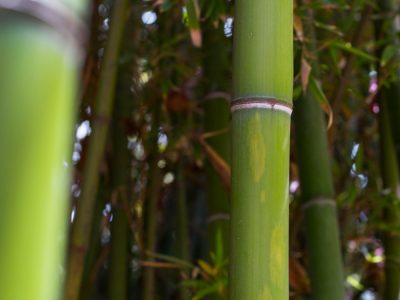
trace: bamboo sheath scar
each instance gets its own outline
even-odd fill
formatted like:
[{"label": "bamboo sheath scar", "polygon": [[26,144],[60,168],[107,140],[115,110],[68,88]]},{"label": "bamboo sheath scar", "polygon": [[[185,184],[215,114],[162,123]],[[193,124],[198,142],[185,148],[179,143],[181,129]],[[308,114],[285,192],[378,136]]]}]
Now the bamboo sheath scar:
[{"label": "bamboo sheath scar", "polygon": [[260,300],[283,300],[289,298],[288,265],[289,166],[290,127],[292,106],[293,54],[293,0],[235,0],[235,11],[233,65],[233,98],[231,104],[232,119],[231,132],[231,193],[230,238],[229,300],[255,299]]},{"label": "bamboo sheath scar", "polygon": [[233,99],[231,105],[231,111],[232,113],[239,110],[260,108],[258,109],[267,109],[279,111],[284,112],[290,115],[292,114],[292,105],[289,103],[272,97],[258,96],[251,97],[241,97]]},{"label": "bamboo sheath scar", "polygon": [[60,1],[18,0],[11,1],[7,0],[0,0],[0,12],[5,11],[9,13],[12,13],[33,19],[47,25],[51,28],[59,33],[81,53],[83,53],[83,46],[86,41],[88,31],[84,23],[77,14],[74,13]]}]

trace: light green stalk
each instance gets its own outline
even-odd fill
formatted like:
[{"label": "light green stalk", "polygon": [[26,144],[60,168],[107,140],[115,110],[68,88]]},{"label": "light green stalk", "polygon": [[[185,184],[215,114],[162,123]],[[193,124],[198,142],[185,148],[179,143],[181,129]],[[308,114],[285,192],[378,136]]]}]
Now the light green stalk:
[{"label": "light green stalk", "polygon": [[[288,185],[290,130],[290,117],[288,113],[272,109],[241,109],[232,114],[232,190],[229,300],[255,299],[288,299]],[[277,99],[290,105],[292,100],[293,58],[293,20],[292,0],[238,0],[235,5],[234,56],[234,97],[264,96]]]},{"label": "light green stalk", "polygon": [[100,72],[99,86],[92,128],[93,132],[90,138],[87,155],[88,159],[84,167],[82,191],[77,203],[76,217],[72,227],[70,246],[70,255],[68,265],[66,288],[66,299],[71,300],[78,299],[79,292],[81,284],[84,262],[85,257],[89,243],[93,212],[96,196],[99,178],[99,170],[105,148],[109,125],[109,120],[111,116],[114,97],[116,77],[117,63],[126,18],[128,0],[116,0],[113,5],[111,17],[110,29]]},{"label": "light green stalk", "polygon": [[[329,300],[344,299],[344,281],[337,214],[334,196],[334,190],[329,155],[325,121],[322,109],[309,88],[305,93],[303,97],[295,102],[294,119],[300,180],[304,210],[305,233],[306,237],[311,285],[311,298],[317,300]],[[313,54],[317,50],[313,15],[311,9],[304,24],[305,34],[310,46],[310,50]],[[319,73],[318,61],[313,61],[312,66],[312,76],[319,78]]]},{"label": "light green stalk", "polygon": [[[50,300],[59,299],[63,273],[63,266],[67,219],[67,209],[72,133],[77,90],[77,78],[81,60],[77,55],[77,50],[65,36],[50,25],[21,14],[14,14],[0,10],[0,138],[0,187],[1,193],[0,208],[3,213],[0,219],[0,299],[17,299]],[[80,9],[84,9],[85,1],[81,1]],[[71,4],[69,0],[64,4]]]}]

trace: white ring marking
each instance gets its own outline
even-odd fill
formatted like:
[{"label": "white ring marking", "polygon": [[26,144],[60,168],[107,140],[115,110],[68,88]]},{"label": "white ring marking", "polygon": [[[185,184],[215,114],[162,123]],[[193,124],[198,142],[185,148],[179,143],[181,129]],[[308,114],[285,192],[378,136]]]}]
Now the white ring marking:
[{"label": "white ring marking", "polygon": [[236,105],[234,101],[231,106],[231,111],[232,113],[239,110],[246,109],[252,109],[256,108],[263,109],[268,109],[281,111],[286,113],[290,115],[292,114],[292,110],[290,107],[276,103],[272,104],[273,103],[263,102],[257,102],[237,103]]}]

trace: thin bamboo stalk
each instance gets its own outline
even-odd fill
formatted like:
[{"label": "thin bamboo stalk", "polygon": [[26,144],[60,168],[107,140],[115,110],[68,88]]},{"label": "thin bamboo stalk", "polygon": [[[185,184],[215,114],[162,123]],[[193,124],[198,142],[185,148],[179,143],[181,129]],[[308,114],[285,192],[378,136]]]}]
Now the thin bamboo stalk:
[{"label": "thin bamboo stalk", "polygon": [[[42,20],[34,19],[35,10],[22,10],[23,3],[0,1],[0,137],[0,187],[1,193],[0,208],[4,213],[0,220],[0,242],[1,248],[0,265],[0,299],[17,299],[50,300],[59,298],[63,276],[62,272],[68,215],[67,209],[70,171],[71,140],[75,109],[75,100],[77,92],[77,79],[80,63],[78,51],[62,29],[46,21],[51,9],[45,1],[39,1],[35,3],[42,12]],[[76,4],[71,1],[64,1],[66,5],[60,8],[60,16],[64,17],[63,11],[69,14],[80,14],[85,10],[86,0]],[[11,13],[6,7],[14,4],[22,9],[21,13]],[[61,1],[54,1],[54,5],[61,4]]]},{"label": "thin bamboo stalk", "polygon": [[[187,200],[186,193],[186,183],[184,171],[184,162],[185,161],[181,160],[178,165],[177,176],[177,190],[178,194],[177,213],[178,220],[177,225],[177,237],[178,251],[179,257],[185,261],[191,261],[190,250],[188,220]],[[184,287],[180,287],[180,300],[187,300],[191,299],[189,290]]]},{"label": "thin bamboo stalk", "polygon": [[[148,187],[146,190],[145,217],[145,250],[155,254],[157,248],[157,206],[160,196],[162,176],[161,170],[158,166],[159,155],[158,154],[158,132],[160,121],[161,108],[157,105],[154,109],[152,131],[149,140],[152,157],[149,165],[148,182]],[[143,291],[142,300],[152,300],[156,299],[156,290],[155,269],[150,267],[145,267],[143,274]],[[150,261],[154,260],[151,256],[148,260]]]},{"label": "thin bamboo stalk", "polygon": [[[244,102],[244,106],[237,105],[232,115],[232,185],[229,300],[258,299],[288,299],[288,184],[290,125],[290,105],[292,100],[293,24],[293,5],[291,0],[238,0],[235,4],[234,57],[234,93],[233,108],[238,98]],[[264,108],[246,107],[251,101],[250,97],[257,97],[260,102],[264,103]],[[280,105],[271,107],[272,100],[280,100]]]},{"label": "thin bamboo stalk", "polygon": [[[203,64],[204,68],[205,88],[207,93],[218,92],[226,92],[228,88],[227,72],[229,71],[229,41],[224,35],[222,26],[217,30],[214,28],[206,28],[204,36],[204,59]],[[211,165],[207,163],[207,194],[208,216],[212,218],[216,215],[229,215],[229,203],[228,194],[221,181],[218,175]],[[230,122],[229,103],[224,98],[214,98],[212,99],[207,99],[204,105],[205,118],[204,123],[205,132],[215,132],[229,128]],[[223,218],[219,220],[211,221],[208,225],[210,250],[215,252],[216,246],[216,238],[219,231],[222,237],[222,240],[225,251],[229,249],[229,221]],[[229,162],[230,150],[230,134],[228,131],[208,139],[207,142],[224,160]]]},{"label": "thin bamboo stalk", "polygon": [[[331,171],[325,122],[323,112],[318,102],[308,89],[302,98],[295,102],[294,119],[300,181],[304,211],[305,232],[307,243],[307,247],[311,285],[311,299],[317,299],[332,300],[345,298],[344,287],[344,281],[337,215],[332,175]],[[316,48],[316,37],[313,12],[308,10],[308,20],[304,24],[305,34],[309,41],[310,51],[315,54]],[[317,59],[312,64],[312,75],[318,78],[320,73]]]},{"label": "thin bamboo stalk", "polygon": [[72,227],[70,245],[70,254],[68,266],[66,285],[65,298],[69,300],[74,300],[78,298],[82,277],[84,261],[90,237],[90,233],[92,218],[99,178],[99,170],[105,148],[109,126],[109,122],[112,112],[115,88],[117,63],[127,12],[128,0],[116,0],[113,5],[112,12],[110,19],[110,27],[108,39],[101,67],[97,100],[95,110],[95,118],[93,121],[93,132],[89,142],[87,159],[83,173],[83,182],[81,196],[78,200],[77,205],[76,217]]},{"label": "thin bamboo stalk", "polygon": [[400,200],[400,192],[399,187],[400,183],[399,176],[399,172],[397,166],[397,158],[395,153],[389,120],[389,113],[387,101],[385,93],[381,93],[382,97],[380,103],[379,125],[380,131],[381,169],[383,184],[383,188],[389,191],[387,198],[388,203],[384,215],[385,223],[389,228],[384,237],[385,259],[385,276],[384,295],[383,299],[388,300],[398,300],[400,289],[400,236],[396,231],[400,224],[400,211],[395,202]]},{"label": "thin bamboo stalk", "polygon": [[[386,39],[388,45],[393,45],[399,48],[400,42],[397,36],[397,31],[395,23],[395,18],[399,5],[396,1],[390,0],[384,0],[376,2],[379,9],[379,13],[382,15],[382,19],[375,22],[378,39]],[[394,143],[395,150],[397,157],[398,166],[400,172],[400,128],[397,123],[400,118],[400,80],[398,80],[389,84],[389,86],[386,85],[385,90],[387,101],[389,117]],[[400,60],[400,56],[397,52],[393,60],[397,64]],[[396,73],[400,76],[400,68],[397,68]],[[384,50],[380,48],[380,55],[382,56]]]},{"label": "thin bamboo stalk", "polygon": [[113,118],[112,137],[111,180],[114,194],[113,213],[113,219],[111,223],[111,240],[109,282],[108,291],[109,299],[118,300],[123,300],[127,299],[128,257],[128,240],[129,234],[126,207],[128,205],[131,157],[127,144],[128,138],[126,128],[126,124],[130,117],[132,109],[132,102],[129,92],[126,88],[126,84],[129,84],[131,76],[129,69],[121,67],[119,72],[118,87],[119,91],[116,96]]}]

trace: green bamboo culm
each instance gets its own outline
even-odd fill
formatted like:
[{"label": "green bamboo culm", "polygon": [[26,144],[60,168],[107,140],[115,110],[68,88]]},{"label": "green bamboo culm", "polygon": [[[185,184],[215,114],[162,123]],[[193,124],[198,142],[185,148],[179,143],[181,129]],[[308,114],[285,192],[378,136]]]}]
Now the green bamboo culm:
[{"label": "green bamboo culm", "polygon": [[[74,33],[66,31],[46,18],[50,14],[58,16],[59,24],[71,22],[70,16],[84,14],[86,1],[53,1],[54,6],[44,1],[11,2],[2,0],[0,4],[0,136],[0,188],[1,192],[0,207],[4,214],[0,220],[0,242],[1,248],[0,265],[0,299],[17,299],[50,300],[59,299],[63,274],[68,208],[69,181],[71,167],[70,162],[74,119],[77,91],[77,82],[81,61],[79,42],[74,40]],[[42,14],[40,16],[35,13],[39,10]]]},{"label": "green bamboo culm", "polygon": [[108,298],[115,300],[123,300],[127,299],[128,285],[127,287],[128,269],[129,231],[127,214],[129,213],[129,195],[131,194],[129,190],[130,176],[131,156],[128,147],[128,136],[127,127],[128,121],[131,115],[133,102],[129,90],[123,88],[130,80],[132,74],[127,67],[121,65],[118,77],[117,90],[114,108],[112,128],[112,141],[111,180],[113,192],[113,219],[111,223],[111,237]]},{"label": "green bamboo culm", "polygon": [[[232,186],[229,300],[255,299],[288,299],[288,206],[290,119],[290,109],[267,108],[257,108],[256,104],[252,108],[232,110]],[[234,50],[234,92],[233,109],[238,98],[244,104],[250,98],[257,98],[267,104],[265,99],[274,99],[280,102],[280,107],[287,107],[291,105],[292,98],[293,60],[293,5],[291,0],[238,0],[235,5]]]},{"label": "green bamboo culm", "polygon": [[94,117],[92,125],[93,132],[90,138],[87,153],[88,159],[84,167],[83,176],[82,191],[77,203],[75,220],[72,226],[70,241],[70,255],[68,263],[67,275],[65,291],[65,299],[70,300],[78,299],[82,278],[84,262],[90,238],[90,234],[93,214],[99,179],[99,171],[105,148],[109,126],[109,121],[112,115],[118,60],[125,22],[127,14],[128,0],[115,0],[113,4],[110,20],[110,28],[100,71],[99,88],[97,95],[96,106],[94,110]]},{"label": "green bamboo culm", "polygon": [[[299,172],[303,206],[305,230],[311,287],[311,299],[320,300],[328,300],[345,299],[344,280],[336,206],[334,198],[334,190],[328,148],[326,124],[323,112],[309,87],[300,99],[295,101],[293,121],[294,120]],[[309,43],[310,51],[314,53],[317,48],[316,43],[316,35],[314,25],[314,17],[312,11],[308,10],[307,18],[303,25],[305,34]],[[311,77],[318,78],[320,74],[318,60],[313,60],[312,65]]]},{"label": "green bamboo culm", "polygon": [[399,187],[399,172],[397,167],[397,159],[391,132],[387,99],[384,91],[381,95],[379,119],[381,159],[381,170],[383,182],[383,189],[389,191],[385,198],[387,202],[384,214],[384,219],[388,229],[384,236],[385,262],[385,274],[384,295],[383,299],[388,300],[397,300],[399,296],[400,286],[400,268],[399,264],[400,256],[400,237],[395,230],[400,224],[400,211],[396,202],[400,200]]},{"label": "green bamboo culm", "polygon": [[[225,92],[229,89],[229,75],[230,61],[229,57],[230,41],[224,36],[223,27],[221,26],[217,29],[211,26],[204,28],[204,57],[203,64],[205,83],[205,90],[212,93]],[[210,251],[215,251],[216,247],[216,241],[219,231],[222,237],[223,248],[226,252],[229,247],[229,222],[227,218],[229,211],[229,198],[228,193],[216,171],[212,167],[208,162],[206,166],[207,180],[207,195],[208,215],[209,221],[208,226]],[[221,158],[228,162],[230,161],[230,134],[229,130],[230,124],[230,119],[229,104],[227,100],[221,97],[207,98],[204,103],[204,111],[205,115],[204,126],[205,133],[216,133],[216,135],[207,139],[207,143],[219,154]]]},{"label": "green bamboo culm", "polygon": [[[384,44],[388,47],[399,47],[400,43],[397,33],[395,17],[396,17],[399,6],[398,1],[392,0],[377,0],[378,13],[381,17],[375,22],[378,39],[383,39],[387,42]],[[400,69],[398,66],[396,70],[397,76],[397,80],[393,82],[388,83],[384,86],[387,101],[389,117],[391,128],[391,132],[393,137],[395,150],[397,157],[398,168],[400,173],[400,126],[398,126],[398,121],[400,117]],[[400,55],[397,51],[391,61],[398,64],[400,60]],[[382,46],[379,50],[381,59],[382,59],[385,50]]]}]

